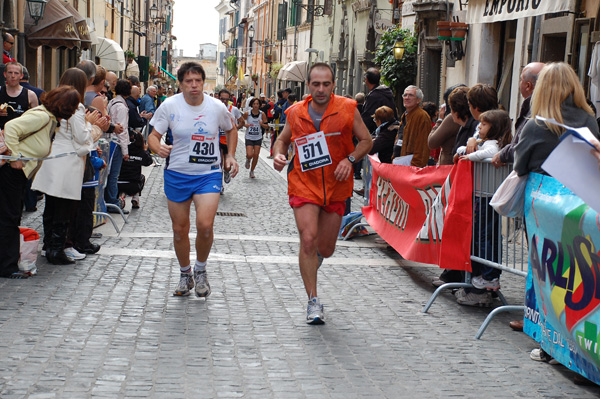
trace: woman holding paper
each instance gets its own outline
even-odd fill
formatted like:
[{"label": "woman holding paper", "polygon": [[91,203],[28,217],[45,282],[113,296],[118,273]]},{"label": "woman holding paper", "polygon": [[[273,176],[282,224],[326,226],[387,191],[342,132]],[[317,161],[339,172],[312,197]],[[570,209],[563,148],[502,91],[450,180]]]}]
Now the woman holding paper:
[{"label": "woman holding paper", "polygon": [[600,137],[599,128],[592,110],[587,103],[583,89],[576,74],[570,66],[563,62],[547,64],[540,72],[531,100],[531,118],[524,127],[515,150],[515,160],[514,169],[520,177],[531,172],[546,174],[541,165],[560,142],[560,137],[566,130],[554,123],[537,121],[534,116],[541,116],[548,119],[553,119],[562,124],[573,127],[588,127],[595,137]]}]

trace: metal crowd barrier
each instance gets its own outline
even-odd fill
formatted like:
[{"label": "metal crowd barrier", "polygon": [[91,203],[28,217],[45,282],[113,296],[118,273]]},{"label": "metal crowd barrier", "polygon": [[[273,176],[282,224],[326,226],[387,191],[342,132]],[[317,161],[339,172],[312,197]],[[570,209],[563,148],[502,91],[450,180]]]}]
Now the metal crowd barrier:
[{"label": "metal crowd barrier", "polygon": [[[489,204],[494,193],[513,168],[511,163],[499,168],[494,167],[488,159],[481,162],[474,162],[473,179],[473,205],[474,215],[471,246],[471,263],[485,265],[524,277],[527,276],[528,257],[527,244],[524,221],[522,218],[510,218],[502,217],[494,211]],[[493,317],[502,312],[511,311],[525,311],[525,305],[509,305],[500,290],[496,291],[503,305],[492,310],[480,327],[475,338],[480,339]],[[437,288],[423,309],[424,314],[428,311],[437,297],[443,290],[459,288],[472,288],[471,279],[471,273],[467,272],[463,283],[446,283]],[[480,245],[482,242],[488,245]],[[475,212],[478,207],[479,211]]]}]

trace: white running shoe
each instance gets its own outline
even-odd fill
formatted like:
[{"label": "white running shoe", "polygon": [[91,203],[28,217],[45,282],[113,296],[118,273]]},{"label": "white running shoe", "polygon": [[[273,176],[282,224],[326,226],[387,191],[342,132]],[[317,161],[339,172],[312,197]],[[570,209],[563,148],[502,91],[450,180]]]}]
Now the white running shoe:
[{"label": "white running shoe", "polygon": [[206,271],[199,272],[195,271],[194,272],[195,290],[196,296],[201,297],[208,297],[211,293],[211,289],[208,280]]},{"label": "white running shoe", "polygon": [[499,278],[496,278],[490,281],[491,280],[486,280],[480,275],[481,276],[476,276],[471,279],[471,282],[474,287],[478,289],[484,289],[491,290],[495,291],[500,289]]},{"label": "white running shoe", "polygon": [[73,260],[82,260],[86,258],[86,254],[82,254],[72,247],[68,247],[70,248],[65,248],[64,251],[67,257]]},{"label": "white running shoe", "polygon": [[176,289],[173,294],[175,296],[188,296],[190,293],[190,289],[194,288],[194,282],[192,274],[184,273],[180,273],[180,280]]},{"label": "white running shoe", "polygon": [[254,171],[251,170],[249,174],[250,179],[251,178],[255,178],[255,174]]},{"label": "white running shoe", "polygon": [[324,324],[324,315],[323,306],[320,302],[318,298],[313,298],[308,301],[307,312],[306,322],[313,325]]}]

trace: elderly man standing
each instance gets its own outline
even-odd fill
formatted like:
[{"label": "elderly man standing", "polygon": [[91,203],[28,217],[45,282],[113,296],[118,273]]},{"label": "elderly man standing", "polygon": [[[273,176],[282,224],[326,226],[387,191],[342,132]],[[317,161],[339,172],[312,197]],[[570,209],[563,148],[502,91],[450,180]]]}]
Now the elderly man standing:
[{"label": "elderly man standing", "polygon": [[146,111],[147,113],[154,114],[156,110],[155,99],[157,92],[157,86],[149,86],[145,94],[142,98],[139,107],[140,114],[142,111]]},{"label": "elderly man standing", "polygon": [[532,62],[524,67],[521,74],[519,84],[520,92],[524,99],[524,100],[521,106],[519,115],[515,123],[515,133],[510,144],[504,147],[500,152],[493,156],[492,160],[492,164],[497,168],[506,164],[514,162],[514,148],[519,140],[520,134],[527,121],[531,116],[530,106],[531,96],[535,87],[538,75],[545,64],[540,62]]},{"label": "elderly man standing", "polygon": [[113,72],[108,71],[106,74],[105,80],[108,86],[107,94],[106,94],[108,101],[112,100],[116,96],[115,92],[115,88],[117,83],[118,78],[116,74]]},{"label": "elderly man standing", "polygon": [[393,157],[413,155],[411,166],[422,167],[426,167],[429,157],[430,150],[427,143],[428,137],[432,127],[431,119],[427,112],[420,107],[423,97],[423,93],[418,87],[411,85],[404,90],[403,97],[403,104],[406,110],[400,120],[401,123],[399,128]]}]

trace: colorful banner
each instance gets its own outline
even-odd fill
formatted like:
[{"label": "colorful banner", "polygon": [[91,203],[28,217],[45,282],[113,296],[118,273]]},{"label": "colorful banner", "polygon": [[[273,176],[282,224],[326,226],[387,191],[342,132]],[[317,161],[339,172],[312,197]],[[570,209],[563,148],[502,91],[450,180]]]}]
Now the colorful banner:
[{"label": "colorful banner", "polygon": [[375,157],[370,157],[373,170],[370,192],[369,204],[361,210],[372,228],[389,244],[406,259],[417,262],[436,264],[443,268],[471,271],[470,257],[472,226],[472,162],[460,162],[454,166],[442,166],[421,168],[379,163]]},{"label": "colorful banner", "polygon": [[525,213],[529,247],[529,270],[527,280],[525,303],[526,307],[524,331],[541,344],[542,348],[562,364],[600,385],[600,219],[598,214],[558,181],[551,177],[531,173],[528,180],[525,199]]}]

